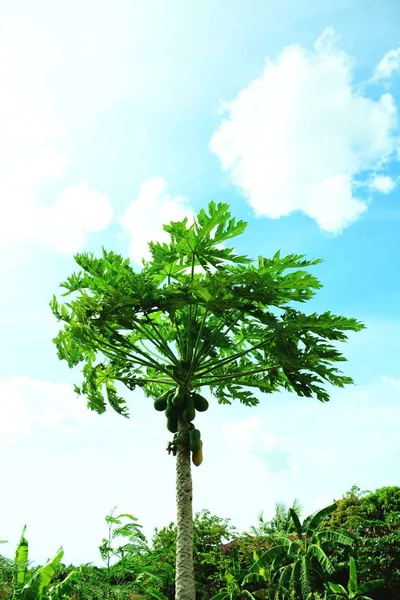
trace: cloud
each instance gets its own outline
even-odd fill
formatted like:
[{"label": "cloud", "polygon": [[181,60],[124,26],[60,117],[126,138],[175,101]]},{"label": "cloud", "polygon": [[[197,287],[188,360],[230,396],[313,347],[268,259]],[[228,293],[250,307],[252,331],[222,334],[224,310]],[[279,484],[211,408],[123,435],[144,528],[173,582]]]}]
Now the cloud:
[{"label": "cloud", "polygon": [[55,115],[49,86],[50,70],[54,56],[52,49],[30,30],[9,23],[9,28],[0,30],[0,159],[0,198],[1,208],[0,231],[0,246],[5,247],[34,243],[49,246],[60,252],[74,252],[82,249],[88,233],[102,229],[109,224],[112,214],[111,208],[105,196],[96,191],[89,191],[85,183],[65,188],[54,205],[43,206],[40,201],[40,191],[43,185],[64,177],[69,159],[63,148],[68,134]]},{"label": "cloud", "polygon": [[129,250],[130,257],[140,266],[143,257],[147,259],[151,256],[147,245],[151,241],[167,242],[170,236],[162,230],[162,225],[181,220],[185,217],[191,218],[193,214],[192,210],[188,203],[188,199],[182,196],[176,196],[166,193],[168,183],[161,177],[157,177],[141,184],[139,195],[126,209],[125,213],[119,219],[122,229],[130,237]]},{"label": "cloud", "polygon": [[393,49],[387,52],[379,63],[374,73],[372,80],[377,81],[390,78],[396,73],[400,73],[400,47],[396,49]]},{"label": "cloud", "polygon": [[221,436],[224,441],[224,445],[231,446],[231,451],[241,457],[246,456],[260,465],[263,472],[266,468],[270,473],[276,474],[291,469],[291,458],[289,453],[283,448],[279,444],[275,438],[266,433],[262,421],[257,417],[251,417],[251,418],[233,423],[223,424],[221,428]]},{"label": "cloud", "polygon": [[392,192],[396,185],[396,183],[391,176],[385,175],[378,175],[373,178],[370,183],[371,190],[372,189],[386,194]]},{"label": "cloud", "polygon": [[113,210],[107,196],[95,190],[90,190],[85,182],[64,189],[53,206],[39,208],[36,213],[36,226],[33,234],[35,239],[54,248],[61,253],[75,252],[83,248],[87,240],[89,233],[99,231],[107,227],[113,216]]},{"label": "cloud", "polygon": [[64,188],[53,205],[43,206],[35,202],[28,202],[22,207],[20,202],[14,205],[7,205],[3,208],[5,217],[0,226],[0,246],[6,247],[19,244],[34,243],[53,248],[60,253],[72,253],[82,250],[90,233],[104,229],[111,222],[113,211],[107,196],[95,190],[90,190],[84,181],[79,184]]},{"label": "cloud", "polygon": [[70,385],[62,383],[56,383],[25,377],[16,377],[0,382],[0,396],[2,400],[0,407],[0,446],[9,445],[20,439],[31,436],[38,427],[60,435],[76,435],[84,432],[88,423],[95,419],[95,415],[87,409],[85,401],[78,400]]},{"label": "cloud", "polygon": [[337,39],[333,30],[328,28],[316,42],[313,51],[309,52],[297,45],[287,46],[274,61],[268,60],[261,76],[239,92],[234,100],[221,106],[226,115],[210,139],[210,149],[219,159],[221,166],[251,205],[256,215],[277,218],[301,211],[316,221],[321,229],[327,232],[337,233],[354,221],[367,209],[367,203],[355,194],[356,187],[360,187],[360,177],[391,159],[396,147],[396,107],[392,96],[386,93],[376,100],[364,96],[362,91],[352,85],[352,62],[350,57],[336,47]]}]

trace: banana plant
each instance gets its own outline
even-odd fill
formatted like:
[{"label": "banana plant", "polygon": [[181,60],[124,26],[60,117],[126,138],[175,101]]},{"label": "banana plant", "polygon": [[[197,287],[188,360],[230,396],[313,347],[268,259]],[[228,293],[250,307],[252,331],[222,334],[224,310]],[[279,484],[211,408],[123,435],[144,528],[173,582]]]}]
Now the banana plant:
[{"label": "banana plant", "polygon": [[347,589],[339,584],[328,582],[326,587],[332,594],[327,597],[336,600],[342,599],[351,600],[373,600],[368,596],[364,594],[383,585],[384,581],[383,579],[371,580],[362,584],[363,585],[358,586],[356,565],[355,561],[351,556],[349,563],[349,578],[347,586]]},{"label": "banana plant", "polygon": [[47,563],[33,572],[29,572],[28,549],[28,540],[25,538],[26,526],[25,524],[15,555],[13,578],[14,582],[14,588],[12,600],[67,600],[71,597],[68,595],[72,581],[76,571],[72,571],[62,582],[54,585],[50,585],[57,567],[60,563],[64,553],[62,548],[60,548],[54,558],[47,561]]},{"label": "banana plant", "polygon": [[243,582],[240,582],[231,572],[226,572],[224,576],[226,584],[218,593],[211,598],[211,600],[257,600],[255,595],[242,587]]},{"label": "banana plant", "polygon": [[321,524],[330,513],[334,511],[337,505],[333,504],[324,508],[305,520],[301,523],[295,510],[289,509],[296,535],[275,536],[276,544],[259,558],[251,568],[252,572],[259,572],[263,568],[270,568],[274,573],[273,582],[277,585],[276,598],[287,597],[291,594],[298,594],[303,600],[307,600],[312,592],[312,583],[316,563],[324,575],[334,573],[334,568],[325,551],[324,547],[328,543],[352,545],[354,540],[350,534],[321,528]]},{"label": "banana plant", "polygon": [[264,591],[264,596],[269,599],[275,598],[279,598],[279,595],[289,594],[289,590],[285,588],[278,588],[274,579],[275,574],[272,565],[266,566],[260,564],[258,552],[254,551],[253,556],[254,563],[253,566],[242,579],[242,585],[256,583],[260,585],[262,589],[257,592],[257,596],[260,596]]}]

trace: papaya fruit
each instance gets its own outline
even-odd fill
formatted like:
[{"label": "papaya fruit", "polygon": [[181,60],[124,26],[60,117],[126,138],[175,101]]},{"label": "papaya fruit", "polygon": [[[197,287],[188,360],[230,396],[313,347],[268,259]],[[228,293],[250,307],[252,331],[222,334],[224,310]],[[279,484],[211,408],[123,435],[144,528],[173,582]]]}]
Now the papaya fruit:
[{"label": "papaya fruit", "polygon": [[167,398],[169,397],[170,391],[168,391],[154,400],[154,406],[155,410],[160,411],[165,411],[165,410],[167,406]]},{"label": "papaya fruit", "polygon": [[172,417],[167,418],[167,429],[172,433],[176,433],[178,430],[178,418],[173,417],[175,416],[170,416]]},{"label": "papaya fruit", "polygon": [[194,428],[189,431],[190,443],[190,451],[194,453],[198,452],[200,449],[200,435],[201,435],[199,430],[195,428]]},{"label": "papaya fruit", "polygon": [[203,443],[201,439],[200,442],[200,448],[198,452],[196,452],[192,453],[192,461],[195,466],[200,466],[203,461]]},{"label": "papaya fruit", "polygon": [[194,420],[195,416],[195,410],[193,398],[190,394],[185,397],[185,403],[182,415],[185,420],[185,421],[190,422]]},{"label": "papaya fruit", "polygon": [[179,407],[183,406],[185,399],[185,393],[183,389],[179,387],[177,387],[174,394],[172,398],[172,403],[175,407]]},{"label": "papaya fruit", "polygon": [[209,404],[206,398],[205,398],[201,395],[193,392],[192,397],[193,395],[194,406],[197,411],[202,412],[206,411],[209,407]]},{"label": "papaya fruit", "polygon": [[165,413],[167,419],[172,418],[178,419],[179,415],[179,409],[172,404],[172,400],[170,395],[167,399]]}]

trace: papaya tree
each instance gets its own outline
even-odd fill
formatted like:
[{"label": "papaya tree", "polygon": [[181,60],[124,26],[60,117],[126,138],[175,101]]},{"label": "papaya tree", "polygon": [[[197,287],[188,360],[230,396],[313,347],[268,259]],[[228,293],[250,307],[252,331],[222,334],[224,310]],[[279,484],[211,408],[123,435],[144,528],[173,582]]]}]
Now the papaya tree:
[{"label": "papaya tree", "polygon": [[325,312],[321,314],[301,312],[297,306],[311,299],[322,284],[306,269],[318,264],[320,260],[306,260],[303,255],[281,256],[278,251],[271,259],[260,256],[257,260],[236,253],[227,243],[244,232],[247,223],[231,217],[228,205],[211,202],[206,210],[202,209],[190,222],[186,219],[163,226],[170,238],[169,243],[150,242],[151,259],[143,262],[142,269],[135,269],[126,258],[104,249],[98,258],[89,253],[76,254],[75,260],[80,269],[61,284],[70,301],[61,305],[54,296],[50,306],[57,319],[65,323],[55,340],[59,358],[65,360],[71,368],[82,363],[83,381],[74,390],[86,397],[89,409],[103,413],[108,403],[119,414],[128,417],[127,399],[116,387],[121,383],[131,392],[140,386],[146,397],[154,399],[154,409],[165,413],[167,429],[174,435],[167,448],[176,459],[177,538],[176,559],[176,599],[193,600],[195,596],[193,557],[191,456],[196,467],[202,463],[202,443],[200,431],[192,425],[197,412],[207,410],[210,402],[200,393],[206,390],[221,404],[231,404],[235,399],[248,406],[256,406],[264,396],[282,389],[325,402],[330,399],[324,384],[342,387],[353,382],[336,368],[336,363],[346,360],[337,348],[337,342],[346,341],[348,332],[361,330],[363,326],[358,320]]}]

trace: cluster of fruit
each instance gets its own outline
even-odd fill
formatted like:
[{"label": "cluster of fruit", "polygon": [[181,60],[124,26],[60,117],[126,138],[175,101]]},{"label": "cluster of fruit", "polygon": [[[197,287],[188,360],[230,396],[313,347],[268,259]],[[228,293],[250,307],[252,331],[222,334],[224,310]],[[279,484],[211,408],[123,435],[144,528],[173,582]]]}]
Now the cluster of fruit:
[{"label": "cluster of fruit", "polygon": [[181,418],[189,424],[190,445],[190,449],[192,453],[192,461],[196,466],[200,465],[203,459],[202,452],[202,442],[200,438],[200,431],[193,426],[192,422],[196,416],[196,411],[203,412],[207,410],[209,406],[208,401],[204,397],[197,393],[191,392],[187,393],[184,389],[178,387],[167,392],[154,401],[154,408],[158,411],[164,411],[167,419],[167,427],[170,432],[175,434],[173,443],[168,446],[167,450],[176,456],[178,439],[177,435],[179,419]]},{"label": "cluster of fruit", "polygon": [[[190,450],[192,454],[192,461],[195,466],[200,466],[203,460],[203,443],[201,439],[201,435],[200,430],[196,429],[192,423],[190,423],[189,428]],[[181,437],[177,434],[175,434],[172,442],[169,442],[167,450],[170,455],[171,451],[174,457],[177,453],[177,447],[181,441]]]}]

